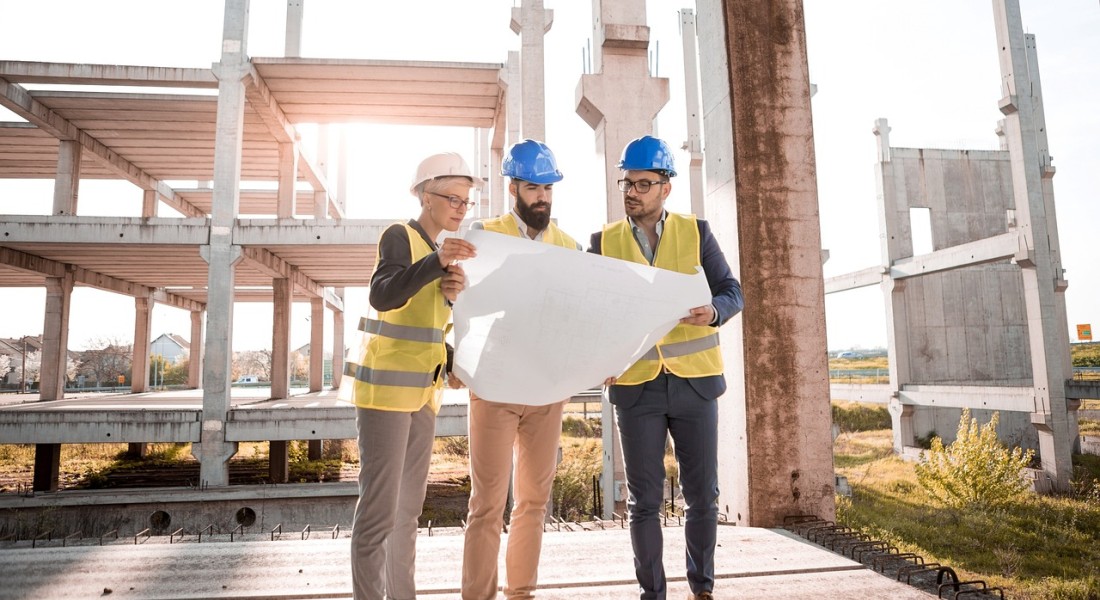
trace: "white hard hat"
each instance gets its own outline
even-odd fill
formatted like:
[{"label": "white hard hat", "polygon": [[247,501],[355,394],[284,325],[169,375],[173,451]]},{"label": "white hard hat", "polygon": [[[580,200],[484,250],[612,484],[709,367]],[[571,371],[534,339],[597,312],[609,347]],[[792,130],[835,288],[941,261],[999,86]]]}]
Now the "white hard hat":
[{"label": "white hard hat", "polygon": [[458,153],[449,152],[432,155],[426,158],[419,164],[414,178],[410,187],[410,192],[415,196],[417,186],[427,181],[441,177],[458,176],[470,178],[475,189],[482,189],[483,180],[475,176],[463,158]]}]

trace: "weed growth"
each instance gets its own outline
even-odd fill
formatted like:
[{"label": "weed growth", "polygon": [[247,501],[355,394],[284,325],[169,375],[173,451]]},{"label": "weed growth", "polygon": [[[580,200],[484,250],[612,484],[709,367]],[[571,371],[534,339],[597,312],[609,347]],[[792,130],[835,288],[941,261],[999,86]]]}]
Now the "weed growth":
[{"label": "weed growth", "polygon": [[996,429],[1000,413],[994,412],[989,423],[982,427],[970,415],[969,409],[963,409],[955,442],[946,448],[939,437],[933,439],[931,449],[922,453],[921,461],[915,467],[918,482],[928,495],[944,505],[955,508],[975,507],[991,509],[1005,506],[1017,498],[1029,486],[1021,475],[1034,457],[1034,451],[1017,448],[1009,450],[1003,446],[997,436]]}]

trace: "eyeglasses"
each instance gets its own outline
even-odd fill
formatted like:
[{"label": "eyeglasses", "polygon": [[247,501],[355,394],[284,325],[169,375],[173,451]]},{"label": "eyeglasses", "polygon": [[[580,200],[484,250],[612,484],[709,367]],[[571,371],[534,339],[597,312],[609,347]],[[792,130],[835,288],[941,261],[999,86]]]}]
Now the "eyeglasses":
[{"label": "eyeglasses", "polygon": [[427,192],[427,193],[447,200],[451,207],[456,209],[463,208],[467,210],[477,203],[469,200],[465,200],[453,195],[446,195],[433,192]]},{"label": "eyeglasses", "polygon": [[640,194],[644,194],[648,192],[653,185],[668,183],[666,180],[644,180],[632,181],[628,179],[618,180],[618,189],[623,192],[629,192],[632,187]]}]

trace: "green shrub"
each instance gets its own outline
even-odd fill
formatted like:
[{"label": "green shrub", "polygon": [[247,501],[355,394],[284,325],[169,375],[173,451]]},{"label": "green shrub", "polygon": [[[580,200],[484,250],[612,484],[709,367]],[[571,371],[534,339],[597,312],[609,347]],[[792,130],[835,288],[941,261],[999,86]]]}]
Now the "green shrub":
[{"label": "green shrub", "polygon": [[871,431],[892,428],[892,423],[888,410],[884,406],[853,403],[840,404],[833,402],[832,407],[832,413],[833,423],[839,427],[841,432],[848,432]]},{"label": "green shrub", "polygon": [[590,439],[574,444],[562,445],[563,455],[556,472],[552,492],[555,514],[564,520],[572,521],[590,518],[593,513],[593,476],[598,477],[602,467],[602,447],[599,441]]},{"label": "green shrub", "polygon": [[1020,473],[1031,463],[1034,453],[1017,448],[1008,451],[995,435],[1000,413],[995,412],[988,424],[980,427],[976,419],[971,419],[969,409],[963,409],[955,442],[945,448],[940,438],[933,438],[931,449],[922,453],[920,462],[915,466],[918,483],[933,498],[950,507],[957,508],[971,507],[994,508],[1012,503],[1028,486]]}]

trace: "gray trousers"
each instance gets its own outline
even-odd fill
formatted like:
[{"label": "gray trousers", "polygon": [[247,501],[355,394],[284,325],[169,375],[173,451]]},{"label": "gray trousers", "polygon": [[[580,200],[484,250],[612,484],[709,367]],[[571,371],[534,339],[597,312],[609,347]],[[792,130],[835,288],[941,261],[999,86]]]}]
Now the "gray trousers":
[{"label": "gray trousers", "polygon": [[414,579],[417,529],[424,502],[435,430],[435,415],[427,405],[412,413],[357,408],[358,447],[360,456],[359,496],[354,515],[351,539],[351,555],[353,594],[356,600],[405,600],[417,597]]},{"label": "gray trousers", "polygon": [[686,379],[662,373],[653,380],[645,383],[638,401],[630,407],[616,407],[629,495],[628,503],[630,532],[641,600],[665,600],[667,593],[663,557],[661,515],[665,477],[664,458],[667,437],[671,435],[680,475],[680,482],[685,502],[686,575],[691,592],[713,591],[714,581],[714,554],[716,545],[718,484],[717,467],[717,400],[700,396]]}]

